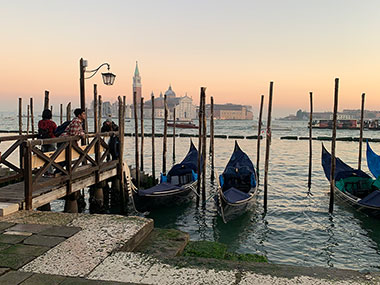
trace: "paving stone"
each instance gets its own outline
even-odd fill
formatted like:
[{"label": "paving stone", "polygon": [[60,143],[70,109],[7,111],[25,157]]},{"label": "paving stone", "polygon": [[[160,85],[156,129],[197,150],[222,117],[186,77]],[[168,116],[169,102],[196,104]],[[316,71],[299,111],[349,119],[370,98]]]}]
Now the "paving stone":
[{"label": "paving stone", "polygon": [[44,274],[34,274],[29,278],[27,279],[23,282],[19,284],[22,285],[54,285],[59,284],[65,280],[65,277],[56,275]]},{"label": "paving stone", "polygon": [[44,231],[52,227],[50,225],[34,224],[16,224],[16,225],[7,229],[7,231],[17,231],[34,233],[38,233],[42,231]]},{"label": "paving stone", "polygon": [[10,254],[6,254],[0,253],[0,267],[8,267],[13,269],[17,269],[21,267],[29,262],[35,258],[34,256],[22,255]]},{"label": "paving stone", "polygon": [[138,284],[136,283],[130,283],[120,282],[110,281],[96,280],[92,280],[81,278],[70,278],[72,277],[68,278],[59,285],[119,285]]},{"label": "paving stone", "polygon": [[65,237],[67,238],[72,236],[81,230],[81,228],[77,227],[56,226],[55,226],[52,227],[46,230],[40,232],[41,235],[52,236]]},{"label": "paving stone", "polygon": [[8,235],[14,235],[27,236],[25,237],[33,235],[33,233],[28,232],[12,231],[7,231],[3,232],[3,234]]},{"label": "paving stone", "polygon": [[11,245],[10,244],[0,243],[0,252],[1,252],[5,249],[9,248]]},{"label": "paving stone", "polygon": [[11,235],[0,234],[0,243],[15,244],[20,243],[28,236]]},{"label": "paving stone", "polygon": [[0,222],[0,231],[4,230],[11,227],[15,225],[14,223],[2,222]]},{"label": "paving stone", "polygon": [[3,267],[4,268],[0,268],[0,276],[9,271],[10,269],[11,268],[7,268]]},{"label": "paving stone", "polygon": [[17,245],[12,245],[12,246],[2,251],[1,252],[1,253],[6,254],[28,255],[31,256],[38,256],[44,253],[48,250],[50,249],[50,247],[42,246],[29,245],[21,244],[15,244]]},{"label": "paving stone", "polygon": [[24,240],[24,244],[34,245],[43,246],[53,247],[67,239],[60,237],[48,236],[38,235],[34,235],[29,237]]},{"label": "paving stone", "polygon": [[15,285],[20,283],[25,280],[33,274],[34,273],[15,271],[10,271],[0,277],[0,284],[2,284]]}]

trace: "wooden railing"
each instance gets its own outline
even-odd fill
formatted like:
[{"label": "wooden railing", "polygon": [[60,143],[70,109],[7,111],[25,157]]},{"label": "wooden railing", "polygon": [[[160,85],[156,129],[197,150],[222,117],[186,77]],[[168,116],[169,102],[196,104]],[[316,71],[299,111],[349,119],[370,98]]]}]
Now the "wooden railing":
[{"label": "wooden railing", "polygon": [[[15,141],[6,151],[2,153],[0,163],[6,166],[11,170],[12,170],[14,174],[4,177],[0,177],[0,184],[6,183],[20,179],[22,179],[24,174],[23,167],[23,143],[29,139],[37,138],[37,135],[15,135],[11,136],[0,137],[0,142],[10,142]],[[9,159],[12,154],[14,154],[19,148],[19,165],[12,163]]]},{"label": "wooden railing", "polygon": [[[119,160],[111,161],[105,160],[110,153],[109,146],[105,139],[113,135],[118,135],[118,132],[109,132],[107,133],[90,134],[85,137],[90,142],[86,145],[80,146],[80,137],[62,137],[50,139],[25,140],[23,143],[23,157],[24,165],[23,170],[25,198],[26,209],[32,209],[32,202],[33,192],[37,189],[41,189],[45,187],[54,188],[52,187],[66,185],[67,189],[66,194],[68,195],[72,193],[72,181],[87,177],[91,175],[95,175],[95,182],[99,183],[99,173],[103,171],[117,166]],[[57,150],[43,153],[38,146],[45,144],[57,144]],[[48,171],[51,166],[56,169],[56,177],[47,179],[43,177]]]}]

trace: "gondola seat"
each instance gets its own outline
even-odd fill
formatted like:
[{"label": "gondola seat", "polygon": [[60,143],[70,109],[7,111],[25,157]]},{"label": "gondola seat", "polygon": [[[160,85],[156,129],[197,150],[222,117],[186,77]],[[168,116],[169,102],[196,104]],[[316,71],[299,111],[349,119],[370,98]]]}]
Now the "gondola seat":
[{"label": "gondola seat", "polygon": [[248,194],[233,187],[224,192],[223,193],[224,196],[229,203],[236,203],[240,201],[242,201],[249,198],[251,196]]}]

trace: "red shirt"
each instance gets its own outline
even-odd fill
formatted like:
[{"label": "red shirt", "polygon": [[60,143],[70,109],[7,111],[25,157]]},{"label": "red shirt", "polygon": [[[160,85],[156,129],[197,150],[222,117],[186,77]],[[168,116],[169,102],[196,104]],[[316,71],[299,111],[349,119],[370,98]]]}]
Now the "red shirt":
[{"label": "red shirt", "polygon": [[49,132],[49,137],[51,138],[55,138],[55,137],[54,133],[57,127],[57,126],[54,121],[53,121],[49,119],[43,119],[45,120],[40,120],[38,123],[38,128],[41,129],[47,129]]}]

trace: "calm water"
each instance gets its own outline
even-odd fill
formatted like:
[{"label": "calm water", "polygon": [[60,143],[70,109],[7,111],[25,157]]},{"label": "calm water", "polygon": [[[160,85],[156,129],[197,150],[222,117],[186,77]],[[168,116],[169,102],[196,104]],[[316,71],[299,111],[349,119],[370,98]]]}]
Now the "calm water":
[{"label": "calm water", "polygon": [[[188,232],[193,240],[209,240],[224,243],[232,250],[243,253],[247,252],[265,254],[270,262],[299,265],[313,265],[361,270],[378,271],[380,262],[380,221],[371,218],[358,213],[343,205],[335,204],[333,216],[328,214],[329,193],[329,184],[324,175],[320,164],[321,141],[313,141],[313,173],[311,195],[308,194],[307,184],[308,166],[308,141],[294,141],[280,140],[281,136],[289,135],[308,136],[307,122],[284,122],[276,120],[272,122],[273,132],[270,157],[268,199],[268,212],[264,216],[262,204],[263,176],[261,178],[259,187],[261,191],[253,209],[243,216],[227,224],[223,224],[222,220],[217,216],[213,199],[209,199],[203,208],[196,209],[194,202],[182,207],[160,210],[147,216],[154,219],[156,227],[175,228]],[[255,127],[256,122],[240,121],[217,121],[215,134],[224,134],[254,135],[258,132]],[[215,161],[218,172],[222,172],[233,150],[234,140],[215,139],[216,156]],[[356,166],[358,154],[358,142],[338,142],[337,143],[337,155],[347,163]],[[176,138],[176,158],[179,162],[187,152],[190,138]],[[240,147],[256,162],[256,140],[239,140]],[[147,172],[151,171],[151,138],[145,138],[144,165]],[[127,137],[125,142],[127,163],[133,164],[134,153],[133,138]],[[156,169],[161,169],[162,139],[156,138]],[[338,130],[338,136],[359,136],[359,131]],[[172,162],[172,139],[168,138],[168,168]],[[324,130],[313,130],[313,136],[330,136],[332,131]],[[211,197],[216,187],[207,179],[207,197]],[[260,170],[264,169],[265,140],[262,141]],[[368,131],[364,136],[380,138],[380,132]],[[162,133],[162,121],[156,121],[156,133]],[[133,122],[126,122],[126,132],[132,132]],[[363,153],[363,170],[369,173],[365,159],[365,147]],[[373,149],[380,154],[380,143],[373,143]],[[185,133],[196,133],[196,130],[176,130]],[[145,131],[150,133],[150,122],[146,122]],[[16,122],[5,127],[16,129]],[[330,142],[324,144],[330,149]],[[193,139],[197,146],[197,139]],[[209,177],[210,168],[207,173]]]}]

